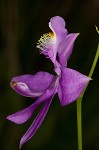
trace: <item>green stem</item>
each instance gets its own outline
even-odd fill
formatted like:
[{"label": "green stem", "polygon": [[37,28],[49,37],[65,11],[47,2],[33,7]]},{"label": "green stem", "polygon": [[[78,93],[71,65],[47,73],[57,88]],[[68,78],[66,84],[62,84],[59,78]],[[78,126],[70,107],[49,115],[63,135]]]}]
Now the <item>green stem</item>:
[{"label": "green stem", "polygon": [[78,150],[82,150],[82,120],[81,111],[82,97],[81,97],[77,100],[76,105],[77,103],[77,123],[78,137]]},{"label": "green stem", "polygon": [[89,77],[92,77],[96,64],[98,60],[99,54],[99,43],[98,46],[94,60],[89,74]]},{"label": "green stem", "polygon": [[[78,150],[82,150],[82,114],[81,110],[83,109],[81,109],[82,103],[82,99],[87,88],[88,84],[87,85],[84,90],[80,97],[79,99],[78,97],[77,104],[77,123],[78,137]],[[98,61],[99,55],[99,43],[98,46],[94,60],[90,71],[89,73],[89,77],[91,78],[95,69],[97,61]]]}]

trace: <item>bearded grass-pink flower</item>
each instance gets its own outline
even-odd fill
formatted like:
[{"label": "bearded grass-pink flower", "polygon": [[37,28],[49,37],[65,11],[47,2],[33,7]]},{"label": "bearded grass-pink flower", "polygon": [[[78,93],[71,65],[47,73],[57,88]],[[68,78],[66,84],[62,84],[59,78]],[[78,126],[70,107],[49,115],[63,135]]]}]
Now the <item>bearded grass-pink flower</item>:
[{"label": "bearded grass-pink flower", "polygon": [[71,69],[67,67],[67,63],[72,53],[74,43],[79,33],[74,33],[70,34],[69,35],[67,30],[65,27],[65,23],[64,19],[59,16],[55,16],[50,19],[49,26],[51,30],[51,32],[43,35],[40,39],[37,44],[37,48],[39,48],[41,53],[43,54],[52,61],[54,65],[54,69],[56,73],[56,75],[55,76],[49,73],[42,71],[39,72],[34,75],[23,75],[12,78],[10,85],[17,93],[26,97],[30,97],[32,99],[36,98],[36,101],[31,104],[30,106],[14,114],[8,116],[7,119],[17,124],[21,124],[26,122],[32,115],[36,108],[42,103],[43,103],[42,107],[38,113],[32,124],[27,131],[23,136],[21,139],[20,143],[20,147],[21,149],[22,145],[32,138],[32,137],[36,132],[41,125],[48,111],[53,98],[57,92],[59,97],[60,103],[63,107],[64,106],[69,104],[76,100],[80,95],[84,89],[86,85],[90,80],[90,78],[82,74],[75,70]]}]

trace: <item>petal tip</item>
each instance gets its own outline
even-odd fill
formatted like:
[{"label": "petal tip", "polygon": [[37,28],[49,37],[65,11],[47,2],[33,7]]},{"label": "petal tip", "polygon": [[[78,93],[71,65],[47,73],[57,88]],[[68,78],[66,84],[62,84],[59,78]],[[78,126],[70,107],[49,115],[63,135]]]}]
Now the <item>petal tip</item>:
[{"label": "petal tip", "polygon": [[19,149],[21,149],[24,143],[21,141],[20,140]]},{"label": "petal tip", "polygon": [[10,115],[6,117],[6,119],[13,122],[11,118],[11,115]]},{"label": "petal tip", "polygon": [[6,119],[14,123],[18,124],[12,117],[11,115],[10,115],[6,117]]},{"label": "petal tip", "polygon": [[[55,16],[51,18],[50,21],[50,25],[51,25],[53,29],[58,30],[64,30],[66,25],[65,20],[60,16]],[[65,33],[67,31],[66,29]]]},{"label": "petal tip", "polygon": [[13,114],[8,116],[7,115],[6,119],[16,124],[22,124],[24,122],[18,121],[20,120],[16,118],[18,117],[13,117]]},{"label": "petal tip", "polygon": [[9,116],[7,116],[6,119],[9,120]]}]

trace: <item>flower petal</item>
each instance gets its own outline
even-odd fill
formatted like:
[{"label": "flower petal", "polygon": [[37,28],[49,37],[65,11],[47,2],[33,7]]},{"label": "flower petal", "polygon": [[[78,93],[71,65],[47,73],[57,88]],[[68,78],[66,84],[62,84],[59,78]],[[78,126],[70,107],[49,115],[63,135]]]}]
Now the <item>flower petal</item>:
[{"label": "flower petal", "polygon": [[48,111],[53,97],[55,93],[55,89],[54,87],[51,91],[51,92],[50,94],[50,90],[46,92],[48,93],[44,94],[44,97],[46,97],[46,100],[43,106],[36,117],[32,124],[25,134],[23,136],[21,139],[20,143],[20,147],[21,149],[22,145],[32,138],[32,137],[41,125],[43,121],[44,120],[46,115]]},{"label": "flower petal", "polygon": [[[49,24],[49,26],[55,35],[56,35],[57,45],[59,45],[62,40],[63,40],[64,36],[68,35],[67,34],[67,29],[65,28],[66,24],[63,18],[59,16],[55,16],[51,18]],[[59,46],[57,46],[57,47],[58,47]]]},{"label": "flower petal", "polygon": [[32,137],[41,125],[47,113],[50,106],[50,102],[51,103],[49,100],[49,104],[47,101],[41,109],[37,116],[30,127],[21,139],[20,144],[20,150],[22,146],[22,145],[32,138]]},{"label": "flower petal", "polygon": [[45,90],[49,88],[53,83],[55,79],[56,78],[52,75],[46,72],[39,72],[34,75],[23,75],[12,78],[11,83],[12,84],[10,84],[13,89],[20,94],[27,97],[30,97],[34,98],[39,96],[43,94]]},{"label": "flower petal", "polygon": [[59,16],[55,16],[51,18],[49,24],[49,26],[52,31],[53,32],[47,33],[42,35],[40,39],[38,40],[37,47],[38,48],[40,49],[40,53],[45,55],[46,57],[51,59],[51,60],[55,65],[56,59],[57,51],[60,44],[63,39],[67,34],[67,29],[65,29],[65,22],[63,18]]},{"label": "flower petal", "polygon": [[62,66],[66,66],[67,62],[70,57],[71,56],[74,44],[74,43],[76,39],[79,34],[80,33],[74,33],[70,34],[67,34],[69,35],[65,36],[63,40],[59,46],[58,51],[59,62]]},{"label": "flower petal", "polygon": [[11,115],[7,116],[7,119],[17,124],[21,124],[24,123],[31,117],[37,106],[35,103],[26,108],[22,110]]},{"label": "flower petal", "polygon": [[47,97],[48,98],[55,93],[55,89],[53,88],[51,89],[46,90],[46,92],[39,97],[33,104],[26,108],[22,110],[11,115],[7,116],[7,119],[17,124],[21,124],[26,122],[32,115],[35,110],[42,102],[47,101]]},{"label": "flower petal", "polygon": [[64,37],[67,35],[67,29],[65,27],[65,22],[63,18],[59,16],[55,16],[51,18],[49,24],[50,29],[53,31],[53,36],[54,34],[53,38],[54,36],[53,41],[54,39],[54,44],[52,48],[51,50],[50,48],[50,53],[54,55],[53,56],[51,59],[54,64],[55,64],[57,52],[59,46]]},{"label": "flower petal", "polygon": [[60,100],[60,102],[62,106],[67,105],[72,102],[76,100],[80,95],[84,89],[84,88],[86,85],[91,79],[88,77],[72,69],[67,68],[63,68],[65,69],[62,69],[61,73],[61,77],[59,83],[58,91],[58,95]]}]

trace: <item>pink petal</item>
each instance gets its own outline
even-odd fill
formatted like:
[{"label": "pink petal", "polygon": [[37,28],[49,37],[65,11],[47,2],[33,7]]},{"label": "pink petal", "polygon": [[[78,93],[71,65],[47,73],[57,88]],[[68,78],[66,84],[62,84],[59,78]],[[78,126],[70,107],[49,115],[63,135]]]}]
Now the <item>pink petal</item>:
[{"label": "pink petal", "polygon": [[22,145],[32,138],[32,137],[41,125],[43,121],[45,118],[50,106],[51,102],[52,101],[47,101],[41,109],[39,113],[38,114],[30,127],[27,131],[23,136],[21,139],[20,143],[20,147],[21,149]]},{"label": "pink petal", "polygon": [[86,85],[91,79],[88,77],[80,73],[79,72],[72,69],[67,68],[63,68],[65,69],[62,69],[61,73],[61,77],[59,83],[58,91],[58,95],[60,100],[60,102],[62,106],[67,105],[71,103],[77,99],[80,95],[84,89]]},{"label": "pink petal", "polygon": [[7,119],[17,124],[21,124],[26,122],[32,115],[37,106],[37,105],[34,104],[36,103],[33,104],[26,108],[22,110],[11,115],[7,116]]},{"label": "pink petal", "polygon": [[44,120],[47,113],[49,109],[50,105],[52,101],[52,99],[55,93],[56,89],[54,88],[50,90],[49,90],[44,94],[42,98],[45,99],[46,99],[43,106],[36,117],[32,124],[25,134],[23,136],[21,139],[20,143],[20,147],[21,149],[22,145],[32,138],[32,137],[41,125],[43,121]]},{"label": "pink petal", "polygon": [[44,93],[46,89],[47,90],[51,85],[51,83],[52,85],[55,79],[56,78],[52,75],[46,72],[39,72],[34,75],[23,75],[12,78],[11,82],[10,84],[13,89],[20,94],[27,97],[31,97],[33,98],[38,97]]},{"label": "pink petal", "polygon": [[80,33],[71,33],[73,34],[69,34],[66,36],[65,37],[59,46],[58,51],[59,62],[62,66],[66,66],[67,62],[71,55],[73,50],[74,43],[76,39],[79,34]]},{"label": "pink petal", "polygon": [[49,58],[51,58],[51,59],[54,64],[55,64],[57,52],[59,46],[61,42],[67,34],[67,29],[65,27],[65,22],[63,18],[59,16],[55,16],[51,18],[49,24],[50,29],[53,31],[55,40],[54,46],[53,46],[51,50],[50,48],[50,53],[54,55],[52,58],[50,56]]},{"label": "pink petal", "polygon": [[46,92],[37,99],[33,104],[26,108],[22,110],[11,115],[7,116],[7,119],[17,124],[21,124],[26,122],[32,115],[35,110],[42,102],[47,101],[47,97],[48,98],[52,95],[53,95],[54,92],[55,94],[55,90],[53,87],[52,89],[48,90],[50,89],[46,90]]}]

